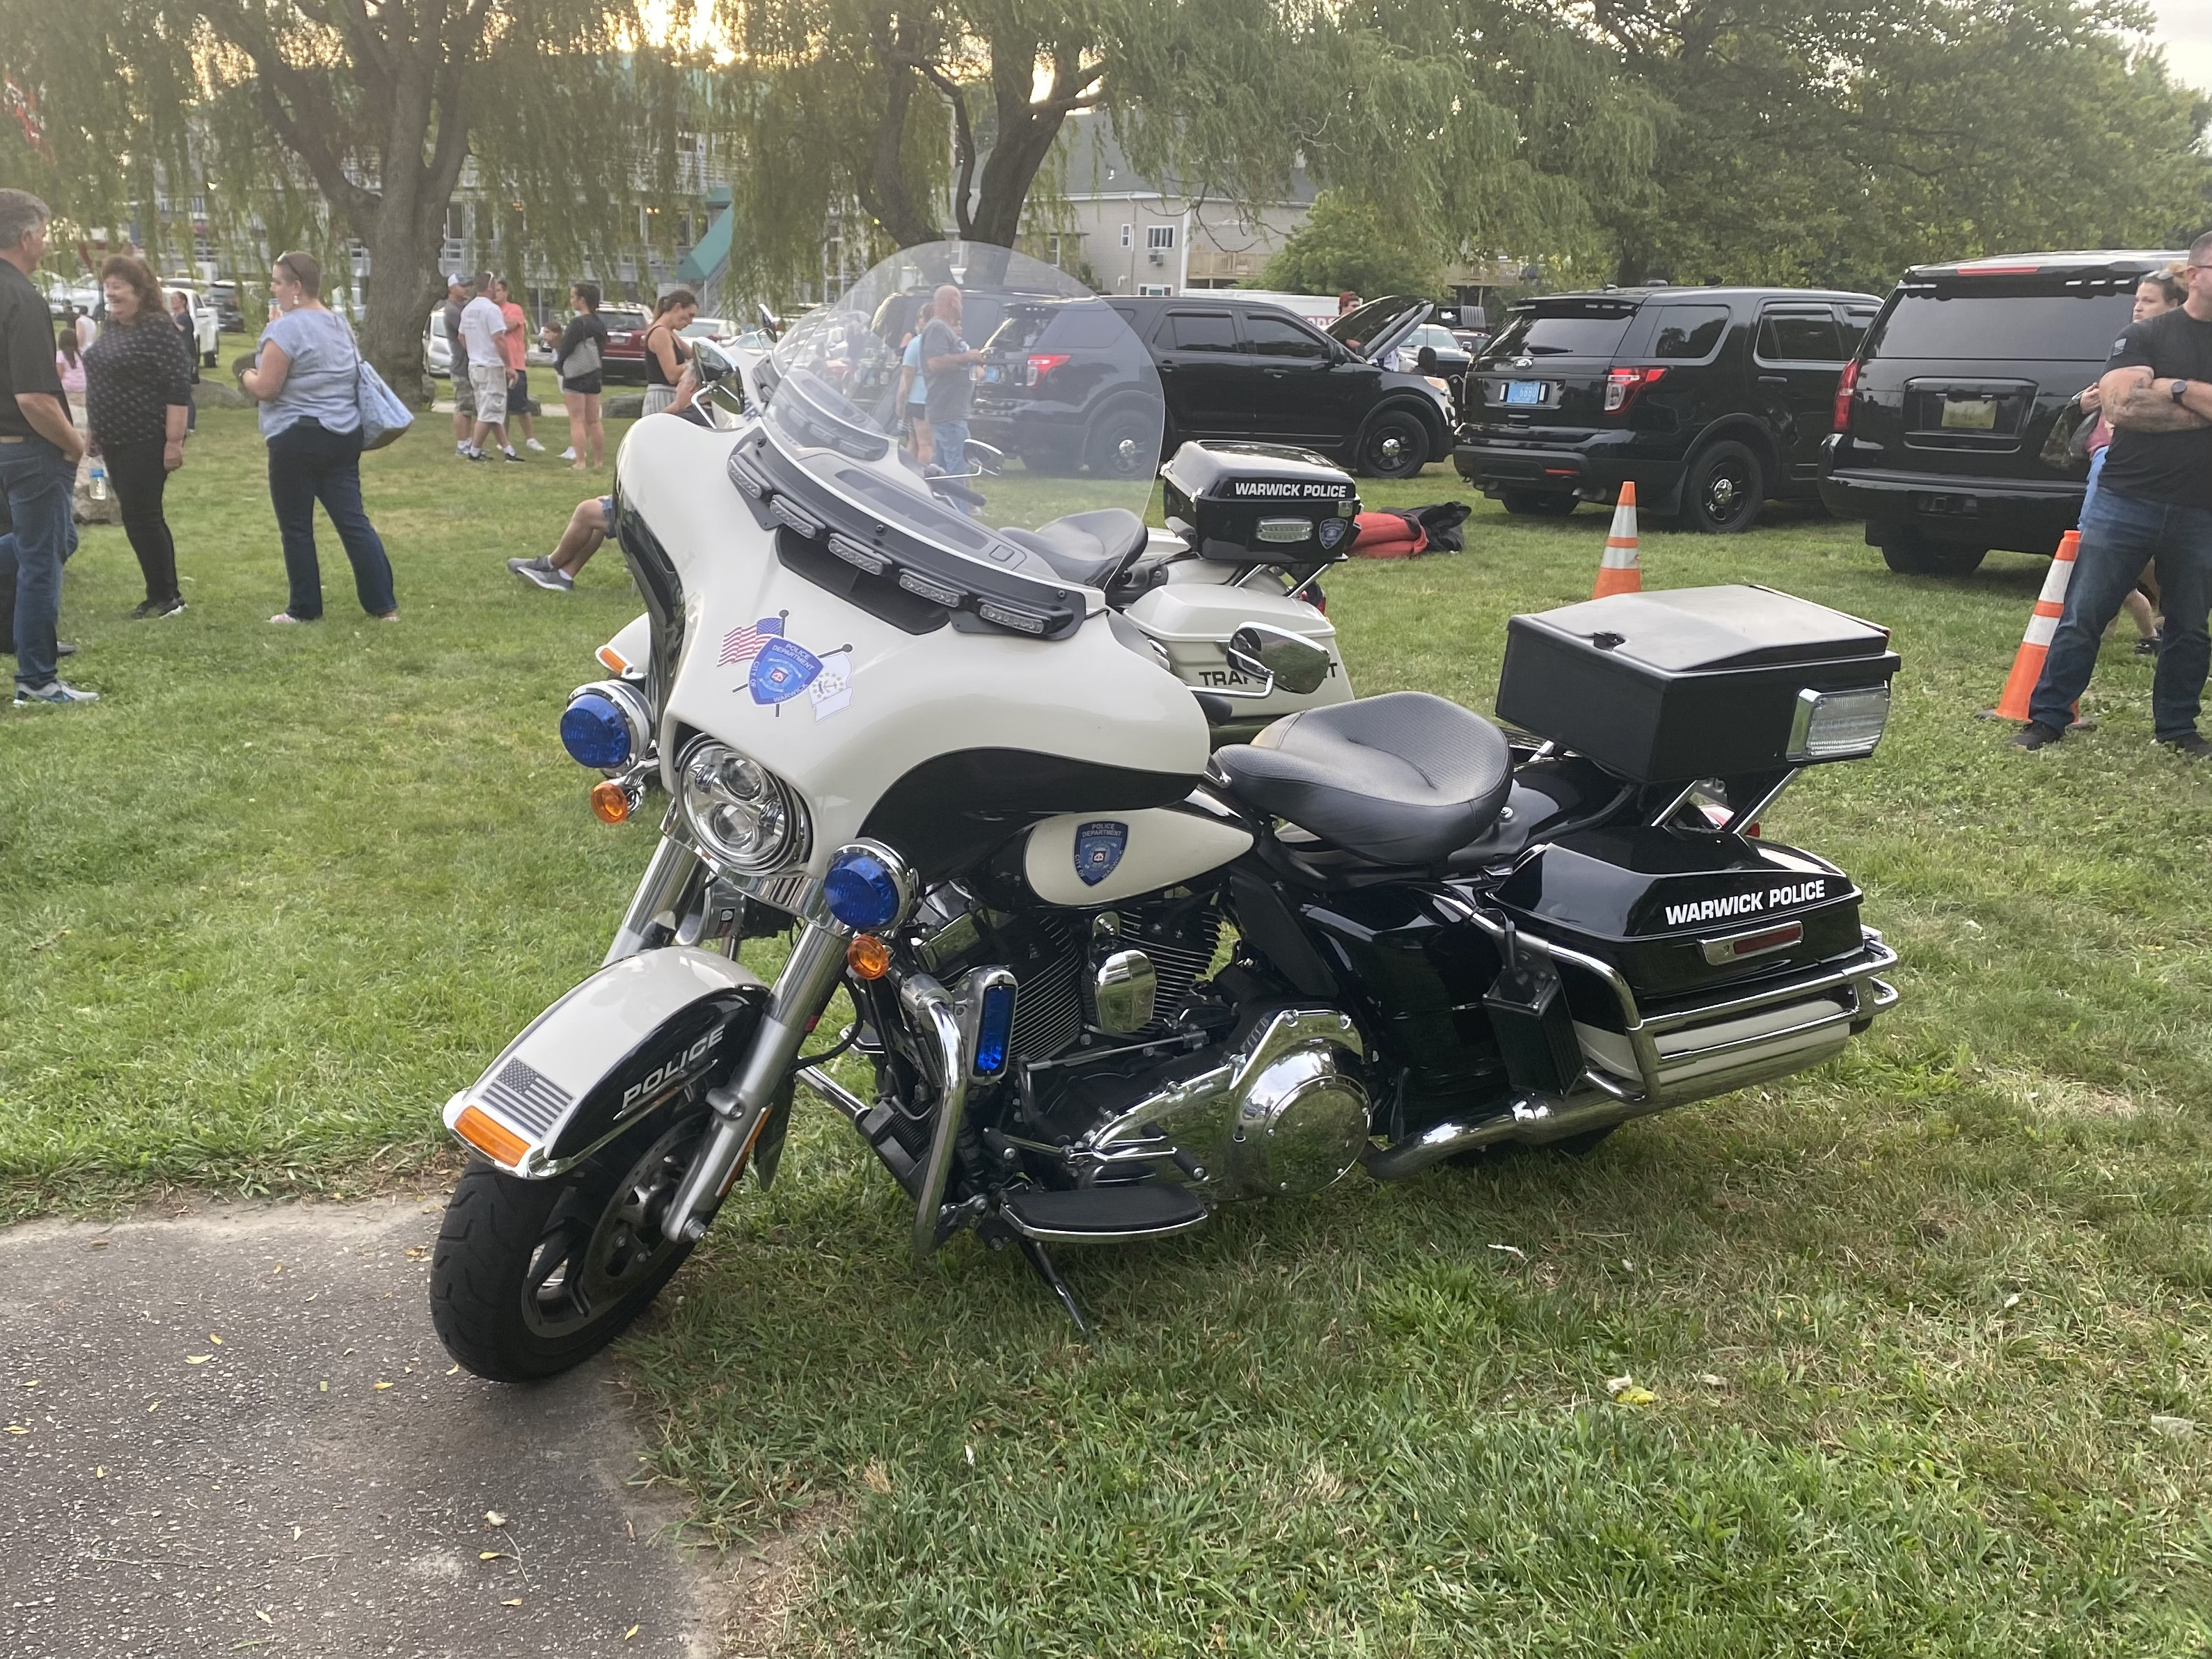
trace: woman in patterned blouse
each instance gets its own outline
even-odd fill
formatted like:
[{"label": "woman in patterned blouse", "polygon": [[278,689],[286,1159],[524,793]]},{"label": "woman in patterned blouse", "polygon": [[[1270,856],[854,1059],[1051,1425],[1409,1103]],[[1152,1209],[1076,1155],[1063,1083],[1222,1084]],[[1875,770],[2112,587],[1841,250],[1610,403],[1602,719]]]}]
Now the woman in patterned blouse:
[{"label": "woman in patterned blouse", "polygon": [[101,455],[120,506],[124,528],[144,573],[147,599],[131,613],[138,619],[173,616],[185,609],[179,590],[173,541],[163,514],[167,474],[181,466],[191,398],[191,362],[180,336],[170,321],[156,278],[143,259],[118,254],[104,261],[100,272],[108,323],[86,353],[88,422],[93,451]]}]

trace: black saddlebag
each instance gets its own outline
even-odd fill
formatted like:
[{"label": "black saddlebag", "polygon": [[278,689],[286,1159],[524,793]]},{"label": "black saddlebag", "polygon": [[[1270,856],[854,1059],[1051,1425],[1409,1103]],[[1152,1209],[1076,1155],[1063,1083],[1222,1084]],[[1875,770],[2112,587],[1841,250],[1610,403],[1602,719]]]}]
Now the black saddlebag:
[{"label": "black saddlebag", "polygon": [[1500,719],[1556,742],[1638,783],[1671,783],[1775,773],[1821,761],[1863,757],[1872,751],[1886,720],[1889,681],[1899,665],[1882,628],[1769,588],[1728,586],[1617,595],[1511,619],[1496,705]]}]

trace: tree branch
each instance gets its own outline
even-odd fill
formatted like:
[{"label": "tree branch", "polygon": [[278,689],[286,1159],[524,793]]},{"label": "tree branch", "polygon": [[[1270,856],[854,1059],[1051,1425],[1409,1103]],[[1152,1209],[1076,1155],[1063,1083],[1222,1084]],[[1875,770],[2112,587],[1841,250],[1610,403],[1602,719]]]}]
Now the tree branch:
[{"label": "tree branch", "polygon": [[931,82],[952,107],[956,133],[956,156],[958,175],[953,198],[956,224],[963,238],[973,236],[972,184],[977,157],[971,118],[964,89],[935,62],[917,59],[909,64]]}]

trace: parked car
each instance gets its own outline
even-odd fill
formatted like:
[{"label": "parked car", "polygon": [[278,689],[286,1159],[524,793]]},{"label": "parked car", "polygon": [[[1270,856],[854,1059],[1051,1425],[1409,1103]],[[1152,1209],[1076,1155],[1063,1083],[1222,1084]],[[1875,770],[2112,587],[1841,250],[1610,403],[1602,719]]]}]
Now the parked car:
[{"label": "parked car", "polygon": [[[972,435],[1015,453],[1042,471],[1151,469],[1186,440],[1243,439],[1296,445],[1348,463],[1369,477],[1405,477],[1443,453],[1449,434],[1448,394],[1421,375],[1392,370],[1271,302],[1213,292],[1170,297],[1115,297],[1099,301],[1018,297],[1006,301],[1004,319],[984,343],[988,354],[976,391]],[[1130,334],[1107,319],[1110,309],[1151,354],[1164,390],[1168,427],[1161,454],[1135,454],[1127,445],[1144,422],[1122,408],[1133,367],[1124,361]],[[1369,342],[1375,358],[1381,358],[1406,331],[1395,329]]]},{"label": "parked car", "polygon": [[603,352],[603,379],[607,381],[625,381],[642,384],[646,378],[644,338],[652,319],[648,309],[636,305],[615,303],[601,305],[599,314],[608,331],[607,343]]},{"label": "parked car", "polygon": [[235,281],[219,279],[207,283],[204,291],[216,310],[219,328],[222,332],[244,332],[246,325],[240,287]]},{"label": "parked car", "polygon": [[452,363],[451,343],[446,336],[442,304],[431,311],[426,321],[422,346],[426,372],[434,378],[447,379],[451,377]]},{"label": "parked car", "polygon": [[1976,569],[1991,547],[2049,555],[2077,520],[2086,487],[2085,468],[2050,466],[2040,453],[2062,406],[2100,377],[2116,341],[2130,322],[2134,292],[2142,276],[2186,256],[2148,250],[2033,253],[1912,268],[1889,298],[1837,392],[1833,434],[1824,451],[1820,494],[1834,514],[1866,520],[1865,537],[1894,572],[1961,575]]},{"label": "parked car", "polygon": [[1566,514],[1582,501],[1613,501],[1624,483],[1634,482],[1640,506],[1707,533],[1740,532],[1756,522],[1767,499],[1813,499],[1817,494],[1821,443],[1830,430],[1838,378],[1882,302],[1872,295],[1827,290],[1662,287],[1552,295],[1522,302],[1467,376],[1467,416],[1454,456],[1460,472],[1514,514]]},{"label": "parked car", "polygon": [[173,284],[164,284],[164,304],[168,303],[171,296],[182,294],[187,300],[192,321],[195,346],[202,368],[216,368],[220,359],[220,321],[216,307],[198,289]]}]

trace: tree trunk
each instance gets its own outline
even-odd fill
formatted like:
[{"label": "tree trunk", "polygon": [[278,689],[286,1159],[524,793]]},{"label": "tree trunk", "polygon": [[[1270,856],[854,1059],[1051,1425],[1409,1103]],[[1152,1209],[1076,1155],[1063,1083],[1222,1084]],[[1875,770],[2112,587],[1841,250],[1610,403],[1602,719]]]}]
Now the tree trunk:
[{"label": "tree trunk", "polygon": [[423,325],[433,305],[443,298],[444,286],[437,269],[438,240],[426,240],[405,215],[380,212],[372,234],[362,238],[372,261],[359,339],[364,355],[397,395],[411,404],[420,404],[426,376],[422,349]]}]

